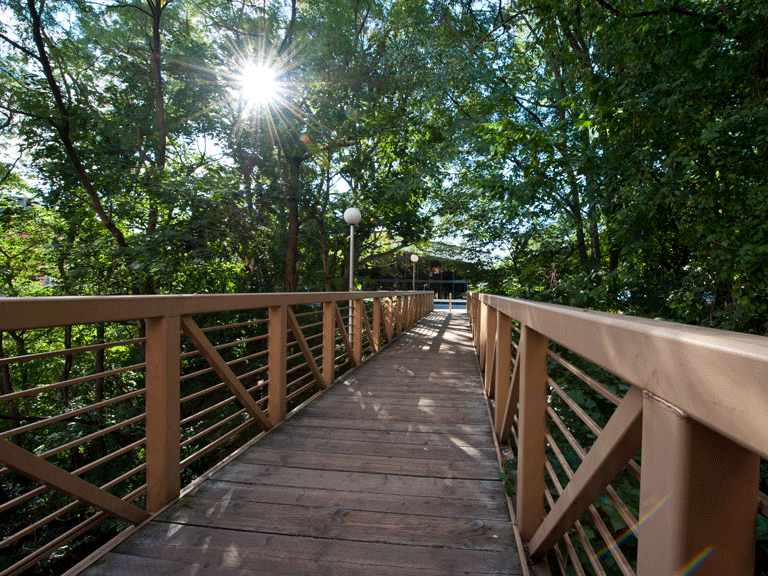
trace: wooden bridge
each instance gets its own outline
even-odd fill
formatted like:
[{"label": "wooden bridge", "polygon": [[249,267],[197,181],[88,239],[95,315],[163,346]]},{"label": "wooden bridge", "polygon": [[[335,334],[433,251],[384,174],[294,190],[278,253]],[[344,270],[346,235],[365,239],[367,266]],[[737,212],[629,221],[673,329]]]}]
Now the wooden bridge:
[{"label": "wooden bridge", "polygon": [[[117,537],[70,569],[69,574],[604,574],[629,576],[754,575],[757,536],[764,540],[768,500],[760,491],[760,464],[768,453],[768,338],[474,294],[465,311],[433,309],[433,294],[406,292],[268,295],[3,299],[0,328],[23,354],[0,356],[2,378],[0,448],[3,530],[1,576],[17,575],[49,557],[48,570],[66,571],[67,550],[113,517],[122,520]],[[500,461],[505,467],[507,496],[499,479]]]},{"label": "wooden bridge", "polygon": [[498,479],[499,466],[466,316],[434,311],[376,356],[218,470],[85,572],[89,576],[123,574],[226,574],[304,574],[396,575],[521,574],[503,489]]}]

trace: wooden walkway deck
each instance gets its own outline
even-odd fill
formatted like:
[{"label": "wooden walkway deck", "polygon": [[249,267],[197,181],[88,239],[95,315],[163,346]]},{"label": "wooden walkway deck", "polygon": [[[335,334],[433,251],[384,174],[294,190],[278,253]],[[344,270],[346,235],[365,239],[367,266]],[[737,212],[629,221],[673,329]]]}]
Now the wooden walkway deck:
[{"label": "wooden walkway deck", "polygon": [[497,458],[465,313],[434,312],[345,379],[269,434],[83,572],[88,575],[153,575],[238,576],[284,574],[306,575],[518,575],[522,572],[498,471]]}]

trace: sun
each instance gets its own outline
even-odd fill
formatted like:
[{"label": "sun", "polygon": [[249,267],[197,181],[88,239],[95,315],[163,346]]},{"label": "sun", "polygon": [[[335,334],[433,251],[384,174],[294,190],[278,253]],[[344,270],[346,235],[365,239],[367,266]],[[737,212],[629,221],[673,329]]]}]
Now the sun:
[{"label": "sun", "polygon": [[259,107],[267,105],[272,102],[278,97],[280,90],[280,85],[277,79],[277,75],[274,70],[264,64],[254,63],[251,62],[244,65],[240,74],[239,80],[240,92],[243,98],[247,101],[249,105]]}]

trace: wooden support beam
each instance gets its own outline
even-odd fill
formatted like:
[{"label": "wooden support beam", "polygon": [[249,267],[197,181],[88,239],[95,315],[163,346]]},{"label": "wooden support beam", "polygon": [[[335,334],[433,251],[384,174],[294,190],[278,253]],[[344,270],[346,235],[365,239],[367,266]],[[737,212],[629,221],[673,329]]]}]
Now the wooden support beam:
[{"label": "wooden support beam", "polygon": [[304,335],[300,325],[292,309],[288,306],[287,310],[288,318],[288,324],[296,339],[300,349],[304,357],[307,362],[315,380],[322,389],[323,387],[323,376],[319,369]]},{"label": "wooden support beam", "polygon": [[352,319],[351,323],[352,329],[352,334],[354,365],[357,366],[361,364],[362,360],[362,328],[363,324],[362,320],[364,313],[363,301],[360,299],[353,300],[352,313]]},{"label": "wooden support beam", "polygon": [[[360,301],[361,314],[362,322],[364,328],[373,352],[376,353],[377,346],[374,346],[373,339],[373,335],[371,327],[363,301]],[[362,340],[362,333],[361,335],[361,342]]]},{"label": "wooden support beam", "polygon": [[386,297],[384,300],[384,335],[386,343],[390,343],[393,338],[393,301],[392,297]]},{"label": "wooden support beam", "polygon": [[403,306],[401,317],[402,315],[402,331],[406,331],[410,326],[410,309],[411,299],[408,295],[402,296],[402,308]]},{"label": "wooden support beam", "polygon": [[[513,417],[517,407],[516,398],[514,404],[510,403],[509,392],[511,384],[511,343],[512,319],[502,313],[496,311],[495,331],[497,335],[495,345],[495,374],[492,386],[496,398],[494,423],[497,437],[503,441],[507,440],[509,432],[505,430],[505,426]],[[507,415],[511,410],[512,416]]]},{"label": "wooden support beam", "polygon": [[404,296],[396,296],[395,303],[395,337],[399,336],[403,330],[403,316]]},{"label": "wooden support beam", "polygon": [[[500,442],[505,442],[509,439],[512,429],[515,415],[518,405],[520,386],[520,363],[518,358],[515,358],[510,384],[507,391],[506,399],[503,400],[503,407],[500,417],[497,415],[497,422],[501,422],[498,432]],[[500,395],[497,399],[497,404],[502,401]]]},{"label": "wooden support beam", "polygon": [[269,308],[268,331],[269,335],[268,342],[268,400],[269,420],[273,426],[283,421],[287,412],[287,332],[288,306],[274,306]]},{"label": "wooden support beam", "polygon": [[547,389],[547,364],[548,338],[523,324],[518,352],[518,362],[521,362],[521,385],[519,405],[519,428],[517,486],[516,494],[517,502],[517,515],[522,539],[527,542],[534,536],[545,516],[544,500],[545,480],[545,452]]},{"label": "wooden support beam", "polygon": [[74,498],[134,524],[139,524],[149,517],[148,513],[64,470],[6,440],[0,440],[0,461],[10,469],[22,475],[49,486]]},{"label": "wooden support beam", "polygon": [[760,461],[759,456],[692,419],[676,407],[646,391],[644,395],[640,516],[644,520],[637,529],[639,542],[637,576],[669,576],[687,573],[695,568],[695,576],[752,576],[754,572],[755,539]]},{"label": "wooden support beam", "polygon": [[[331,386],[335,378],[336,329],[336,319],[334,310],[338,311],[335,302],[323,302],[323,341],[322,364],[322,375],[321,388],[325,389]],[[343,325],[340,329],[343,331]]]},{"label": "wooden support beam", "polygon": [[255,418],[265,431],[273,427],[269,420],[244,387],[240,381],[192,318],[188,316],[181,316],[181,325],[185,334],[200,352],[217,374],[228,387],[250,415]]},{"label": "wooden support beam", "polygon": [[372,342],[372,348],[374,353],[379,352],[381,341],[381,328],[382,306],[381,298],[373,298],[373,311]]},{"label": "wooden support beam", "polygon": [[485,355],[484,378],[484,386],[486,395],[490,398],[494,398],[496,393],[495,386],[495,377],[494,370],[496,358],[497,330],[497,311],[489,309],[485,317],[486,350]]},{"label": "wooden support beam", "polygon": [[639,388],[631,387],[575,473],[529,543],[529,554],[534,558],[542,558],[590,506],[641,447],[643,398],[642,392]]},{"label": "wooden support beam", "polygon": [[478,352],[478,356],[481,368],[484,369],[485,363],[485,358],[487,346],[487,316],[489,312],[489,306],[484,303],[479,303],[479,320],[477,329],[479,337]]},{"label": "wooden support beam", "polygon": [[146,466],[147,490],[146,507],[149,512],[156,512],[178,497],[180,493],[180,344],[181,322],[179,315],[146,319],[146,345],[145,349],[146,365]]}]

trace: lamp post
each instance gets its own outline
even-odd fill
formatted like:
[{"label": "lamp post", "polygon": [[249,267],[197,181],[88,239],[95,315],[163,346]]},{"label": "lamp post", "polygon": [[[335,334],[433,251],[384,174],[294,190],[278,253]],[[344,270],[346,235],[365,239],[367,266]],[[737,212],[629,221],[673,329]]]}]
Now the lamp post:
[{"label": "lamp post", "polygon": [[350,292],[354,290],[354,281],[353,277],[354,271],[354,226],[358,224],[361,220],[361,213],[357,208],[351,207],[344,212],[344,221],[350,225],[350,239],[349,262],[349,290]]},{"label": "lamp post", "polygon": [[[344,221],[350,225],[350,238],[349,261],[349,292],[354,291],[354,228],[361,220],[361,213],[357,208],[351,207],[344,212]],[[352,340],[354,331],[353,326],[353,300],[349,300],[349,324],[348,329],[350,340]]]},{"label": "lamp post", "polygon": [[418,255],[414,254],[412,254],[410,258],[412,263],[413,263],[413,279],[412,288],[414,292],[416,289],[416,265],[419,259]]}]

